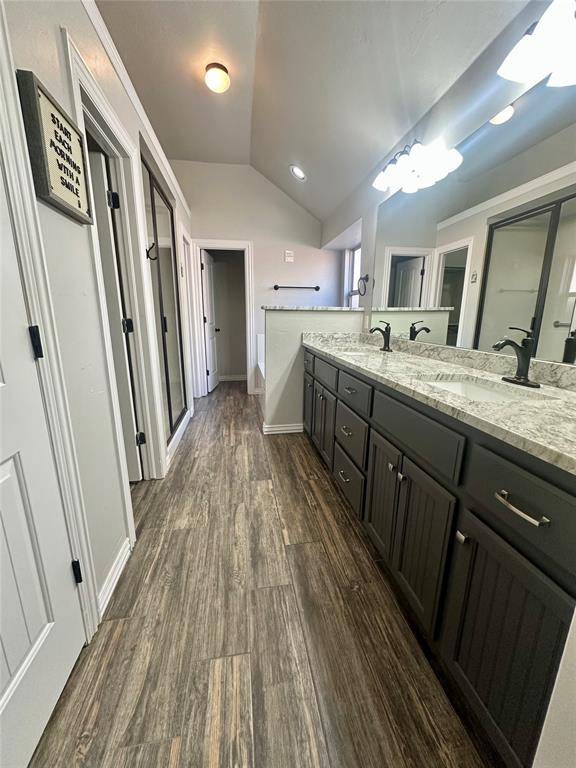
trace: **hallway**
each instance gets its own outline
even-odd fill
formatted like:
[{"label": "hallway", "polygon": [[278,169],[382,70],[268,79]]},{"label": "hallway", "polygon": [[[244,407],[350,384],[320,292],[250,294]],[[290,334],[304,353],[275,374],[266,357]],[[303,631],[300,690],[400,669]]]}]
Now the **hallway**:
[{"label": "hallway", "polygon": [[138,541],[95,638],[82,653],[32,760],[32,768],[193,767],[319,768],[343,766],[362,768],[486,768],[477,752],[401,614],[386,581],[374,561],[359,526],[349,519],[326,471],[304,435],[262,436],[256,398],[246,396],[240,383],[221,384],[210,397],[196,402],[196,412],[165,480],[140,483],[133,492]]}]

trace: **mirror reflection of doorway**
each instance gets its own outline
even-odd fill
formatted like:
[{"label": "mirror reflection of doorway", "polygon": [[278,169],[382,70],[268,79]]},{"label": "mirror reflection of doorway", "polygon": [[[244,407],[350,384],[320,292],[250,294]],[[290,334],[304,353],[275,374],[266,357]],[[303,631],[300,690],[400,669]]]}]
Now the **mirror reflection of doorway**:
[{"label": "mirror reflection of doorway", "polygon": [[460,324],[468,251],[468,246],[459,249],[442,253],[441,255],[443,263],[440,291],[440,307],[452,307],[449,314],[446,345],[457,347]]},{"label": "mirror reflection of doorway", "polygon": [[387,307],[420,307],[422,302],[425,268],[425,256],[391,254],[389,289]]}]

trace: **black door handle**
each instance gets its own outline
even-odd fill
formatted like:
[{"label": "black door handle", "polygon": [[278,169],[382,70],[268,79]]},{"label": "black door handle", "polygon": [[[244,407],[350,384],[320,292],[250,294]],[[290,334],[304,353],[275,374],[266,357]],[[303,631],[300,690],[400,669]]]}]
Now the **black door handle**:
[{"label": "black door handle", "polygon": [[215,332],[220,332],[220,328],[215,328]]}]

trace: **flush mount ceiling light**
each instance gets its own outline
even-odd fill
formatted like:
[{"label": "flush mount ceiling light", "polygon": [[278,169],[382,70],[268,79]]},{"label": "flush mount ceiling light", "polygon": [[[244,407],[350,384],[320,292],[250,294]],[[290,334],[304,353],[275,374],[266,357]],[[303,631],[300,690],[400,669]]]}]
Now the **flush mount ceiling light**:
[{"label": "flush mount ceiling light", "polygon": [[224,65],[214,62],[206,66],[204,79],[207,86],[210,90],[216,93],[224,93],[230,88],[230,77],[227,69]]},{"label": "flush mount ceiling light", "polygon": [[489,122],[493,125],[500,125],[505,123],[511,119],[514,114],[515,110],[513,105],[508,105],[502,110],[491,118]]},{"label": "flush mount ceiling light", "polygon": [[428,145],[423,145],[420,141],[415,141],[396,154],[374,180],[373,187],[381,191],[389,191],[393,194],[401,189],[404,193],[414,193],[421,189],[430,187],[458,168],[464,159],[461,154],[456,148],[448,149],[441,138]]},{"label": "flush mount ceiling light", "polygon": [[533,24],[506,57],[498,70],[498,75],[505,79],[531,86],[549,76],[547,86],[554,87],[576,85],[576,9],[576,0],[553,0],[537,23]]},{"label": "flush mount ceiling light", "polygon": [[302,182],[306,181],[307,177],[304,171],[298,166],[293,164],[289,166],[292,174],[298,181]]}]

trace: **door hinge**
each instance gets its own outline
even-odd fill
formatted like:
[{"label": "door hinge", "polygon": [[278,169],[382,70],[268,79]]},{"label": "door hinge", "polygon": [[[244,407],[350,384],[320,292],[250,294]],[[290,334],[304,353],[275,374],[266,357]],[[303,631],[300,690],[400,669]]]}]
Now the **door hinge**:
[{"label": "door hinge", "polygon": [[83,578],[82,573],[80,562],[77,558],[71,562],[74,578],[76,583],[79,584],[83,582]]},{"label": "door hinge", "polygon": [[208,369],[206,369],[206,374],[208,377],[210,373]]},{"label": "door hinge", "polygon": [[162,324],[163,332],[166,333],[168,332],[168,327],[167,318],[166,316],[162,316]]},{"label": "door hinge", "polygon": [[205,315],[203,318],[203,322],[206,323],[207,323],[207,319]]},{"label": "door hinge", "polygon": [[205,264],[201,263],[201,271],[204,271],[204,265]]},{"label": "door hinge", "polygon": [[146,437],[144,432],[138,432],[135,437],[137,446],[142,445],[146,443]]},{"label": "door hinge", "polygon": [[134,327],[133,320],[130,318],[122,318],[122,332],[125,334],[133,333],[134,331]]},{"label": "door hinge", "polygon": [[109,208],[114,209],[119,209],[120,205],[119,194],[116,192],[107,189],[107,203]]},{"label": "door hinge", "polygon": [[425,274],[425,270],[423,267],[420,272],[420,276],[421,274],[422,278]]},{"label": "door hinge", "polygon": [[42,358],[44,357],[42,344],[39,327],[38,325],[29,326],[29,333],[31,341],[34,357],[36,359]]}]

